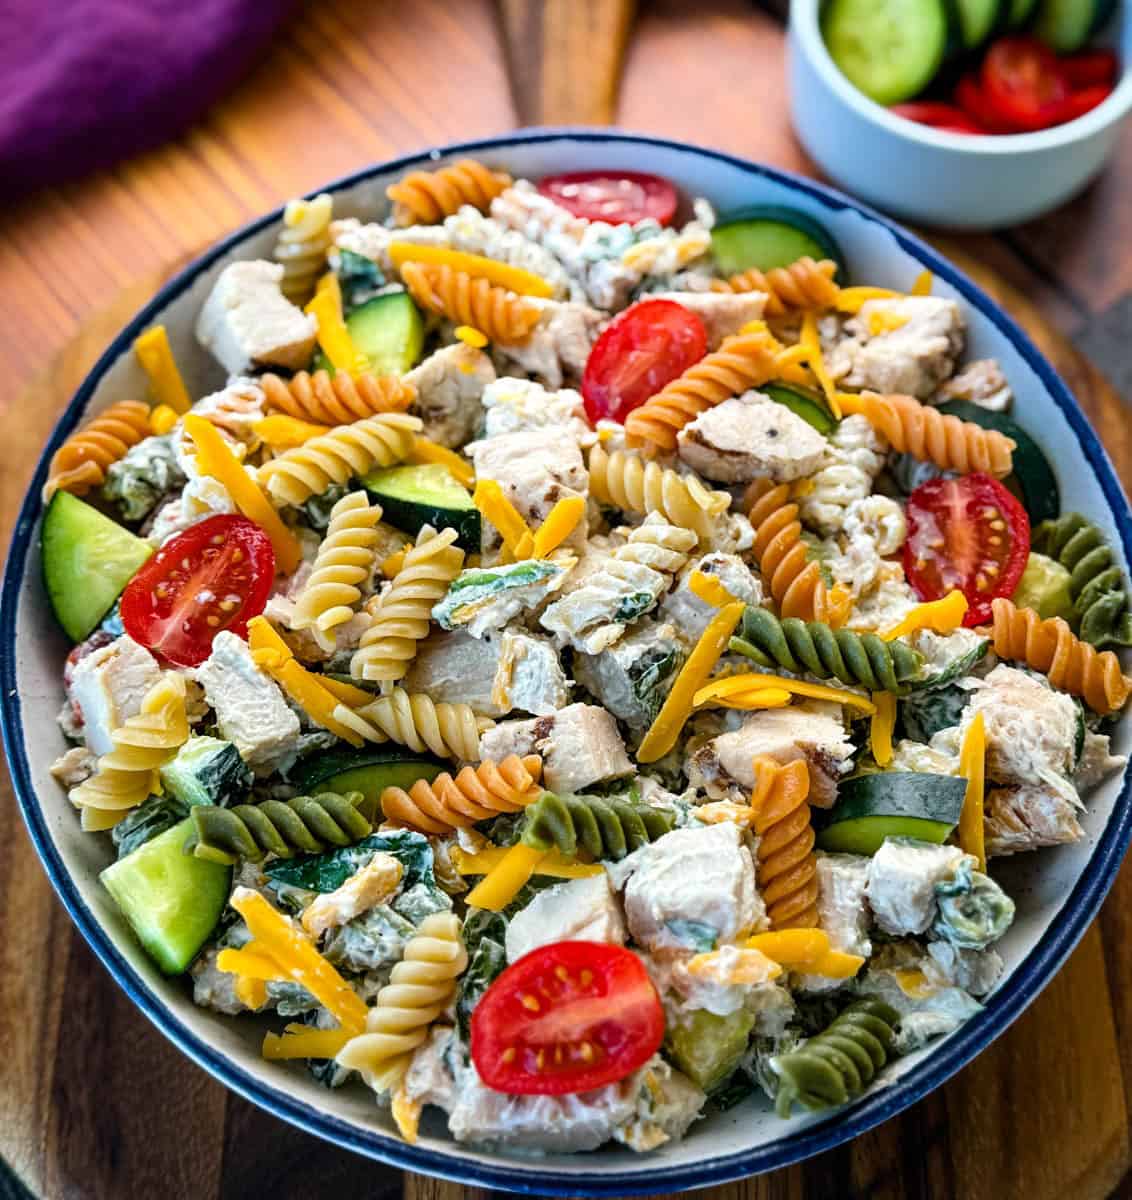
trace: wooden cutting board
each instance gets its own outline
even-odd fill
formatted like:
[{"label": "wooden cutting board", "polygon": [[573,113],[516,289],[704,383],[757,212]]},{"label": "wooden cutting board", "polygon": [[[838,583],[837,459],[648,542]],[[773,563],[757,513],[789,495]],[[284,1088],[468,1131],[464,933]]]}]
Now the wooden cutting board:
[{"label": "wooden cutting board", "polygon": [[[404,1196],[417,1200],[458,1200],[479,1191],[395,1171],[322,1143],[267,1115],[216,1084],[161,1037],[101,969],[57,903],[24,834],[6,780],[0,786],[0,899],[8,916],[0,944],[1,1152],[45,1197],[128,1197],[161,1194],[194,1198]],[[1124,869],[1101,914],[1067,964],[1019,1021],[950,1083],[899,1117],[843,1147],[790,1169],[701,1193],[715,1200],[847,1197],[993,1200],[1093,1200],[1114,1193],[1129,1168],[1128,1117],[1132,1059],[1132,870]],[[580,0],[575,11],[590,33],[580,38],[560,0],[536,6],[504,0],[501,10],[514,64],[576,47],[556,62],[553,87],[542,74],[511,82],[522,113],[548,121],[610,120],[629,5]],[[5,545],[38,449],[80,380],[121,326],[175,267],[171,266],[107,302],[18,400],[0,445],[0,517]],[[1132,479],[1128,410],[1105,381],[1020,293],[985,266],[984,240],[964,239],[938,245],[1018,318],[1061,372],[1101,433],[1122,479]],[[603,53],[584,55],[595,27]]]}]

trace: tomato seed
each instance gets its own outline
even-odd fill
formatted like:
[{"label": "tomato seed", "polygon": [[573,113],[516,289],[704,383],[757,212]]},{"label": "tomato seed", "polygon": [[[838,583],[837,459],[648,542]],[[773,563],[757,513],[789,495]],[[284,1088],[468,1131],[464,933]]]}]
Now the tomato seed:
[{"label": "tomato seed", "polygon": [[541,1048],[537,1053],[535,1061],[537,1070],[542,1071],[545,1065],[545,1052]]},{"label": "tomato seed", "polygon": [[580,973],[580,982],[583,987],[588,987],[593,981],[593,973],[588,969],[582,969]]},{"label": "tomato seed", "polygon": [[217,627],[220,623],[220,619],[214,615],[209,615],[206,619],[206,623],[211,627]]},{"label": "tomato seed", "polygon": [[566,968],[559,964],[555,969],[555,975],[562,983],[570,983],[570,977]]},{"label": "tomato seed", "polygon": [[990,528],[997,531],[1003,531],[1006,527],[1005,522],[1000,518],[990,521]]},{"label": "tomato seed", "polygon": [[595,1055],[594,1048],[589,1041],[583,1041],[578,1048],[578,1051],[583,1060],[588,1063],[593,1062]]},{"label": "tomato seed", "polygon": [[509,1047],[501,1054],[501,1061],[505,1064],[509,1064],[515,1060],[516,1056],[516,1051],[514,1047]]},{"label": "tomato seed", "polygon": [[541,1011],[541,1007],[537,998],[532,993],[527,993],[521,997],[521,1002],[525,1009],[533,1012],[537,1012]]},{"label": "tomato seed", "polygon": [[984,591],[987,589],[988,581],[986,574],[980,571],[976,578],[976,584],[979,590]]}]

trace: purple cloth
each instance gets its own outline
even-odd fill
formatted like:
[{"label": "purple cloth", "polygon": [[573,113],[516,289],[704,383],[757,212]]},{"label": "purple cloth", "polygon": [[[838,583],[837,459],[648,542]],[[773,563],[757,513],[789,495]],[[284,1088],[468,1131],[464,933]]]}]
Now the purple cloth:
[{"label": "purple cloth", "polygon": [[156,145],[184,129],[255,64],[274,31],[293,6],[293,0],[0,0],[0,174],[6,199],[40,185],[60,182]]}]

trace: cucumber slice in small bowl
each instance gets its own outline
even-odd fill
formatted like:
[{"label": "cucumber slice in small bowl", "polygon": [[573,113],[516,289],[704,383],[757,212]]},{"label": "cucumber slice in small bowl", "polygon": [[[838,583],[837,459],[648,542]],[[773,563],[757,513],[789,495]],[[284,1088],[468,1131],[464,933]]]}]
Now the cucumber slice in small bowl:
[{"label": "cucumber slice in small bowl", "polygon": [[1009,0],[1007,15],[1007,28],[1011,31],[1016,31],[1023,28],[1031,19],[1038,4],[1038,0]]},{"label": "cucumber slice in small bowl", "polygon": [[752,206],[721,215],[712,231],[712,251],[719,272],[729,275],[756,268],[762,271],[788,266],[805,256],[818,260],[831,259],[838,265],[838,280],[844,282],[847,272],[844,256],[836,240],[817,222],[801,211],[780,206]]},{"label": "cucumber slice in small bowl", "polygon": [[[1058,53],[1071,53],[1081,49],[1089,39],[1098,21],[1098,11],[1104,7],[1098,0],[1040,0],[1033,26],[1033,33]],[[1104,20],[1104,15],[1099,18],[1101,24]]]},{"label": "cucumber slice in small bowl", "polygon": [[1002,23],[1007,14],[1007,0],[952,0],[954,18],[962,48],[967,51],[977,50]]},{"label": "cucumber slice in small bowl", "polygon": [[51,500],[44,515],[41,534],[43,572],[47,593],[57,619],[72,641],[79,642],[89,636],[112,607],[126,585],[155,549],[86,502],[62,490]]}]

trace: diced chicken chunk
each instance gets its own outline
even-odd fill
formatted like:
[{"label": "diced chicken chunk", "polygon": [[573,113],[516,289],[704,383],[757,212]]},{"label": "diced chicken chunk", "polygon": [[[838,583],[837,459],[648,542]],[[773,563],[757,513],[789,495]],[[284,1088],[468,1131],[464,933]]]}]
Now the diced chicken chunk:
[{"label": "diced chicken chunk", "polygon": [[937,907],[935,884],[952,877],[967,856],[959,847],[936,845],[910,839],[889,837],[871,859],[866,895],[879,927],[888,934],[917,934],[925,932],[933,922]]},{"label": "diced chicken chunk", "polygon": [[1087,731],[1085,735],[1083,748],[1073,776],[1074,785],[1080,790],[1089,790],[1113,772],[1124,767],[1129,759],[1123,755],[1113,755],[1110,750],[1110,736]]},{"label": "diced chicken chunk", "polygon": [[1005,412],[1012,403],[1012,392],[1004,373],[996,360],[988,359],[970,363],[940,387],[931,402],[941,404],[953,400],[965,400],[992,411]]},{"label": "diced chicken chunk", "polygon": [[865,894],[869,878],[871,860],[864,856],[845,854],[818,854],[816,860],[817,876],[819,885],[818,908],[820,928],[827,934],[834,949],[868,958],[872,952],[872,945],[868,935],[870,916]]},{"label": "diced chicken chunk", "polygon": [[196,327],[197,340],[211,352],[231,375],[244,375],[256,367],[277,366],[297,371],[307,366],[314,351],[318,322],[287,300],[279,287],[284,271],[282,265],[262,260],[231,263],[220,274],[200,312]]},{"label": "diced chicken chunk", "polygon": [[944,941],[928,942],[926,949],[931,961],[924,971],[931,980],[958,987],[976,996],[984,995],[991,990],[1001,975],[1004,965],[1002,957],[994,949],[980,950],[961,948]]},{"label": "diced chicken chunk", "polygon": [[482,398],[486,389],[496,378],[495,370],[489,358],[481,351],[463,343],[457,343],[437,350],[405,376],[405,382],[417,387],[417,398],[414,409],[424,423],[423,435],[443,446],[454,449],[462,446],[476,434],[483,417]]},{"label": "diced chicken chunk", "polygon": [[505,631],[502,637],[499,663],[493,695],[500,699],[505,711],[515,710],[545,716],[566,707],[570,682],[563,671],[558,654],[549,642],[533,636]]},{"label": "diced chicken chunk", "polygon": [[539,320],[528,340],[516,345],[495,344],[495,348],[500,356],[552,389],[579,382],[591,349],[606,318],[603,313],[584,304],[551,300],[532,300],[528,301],[543,310]]},{"label": "diced chicken chunk", "polygon": [[71,748],[53,762],[50,768],[51,774],[61,785],[69,790],[80,785],[95,773],[97,762],[97,756],[85,746],[76,746]]},{"label": "diced chicken chunk", "polygon": [[300,729],[299,719],[288,706],[277,684],[254,663],[247,643],[229,631],[221,631],[214,639],[210,656],[196,671],[197,681],[203,686],[208,702],[215,712],[221,736],[234,744],[245,761],[258,775],[269,775],[294,752],[294,744]]},{"label": "diced chicken chunk", "polygon": [[336,250],[347,250],[374,261],[387,277],[395,275],[396,271],[389,252],[390,244],[395,241],[428,246],[445,247],[449,245],[450,235],[443,225],[416,225],[393,229],[377,223],[363,223],[355,218],[345,218],[332,222],[330,232]]},{"label": "diced chicken chunk", "polygon": [[707,335],[709,351],[717,349],[725,338],[738,333],[748,323],[762,318],[768,296],[763,292],[726,293],[681,291],[677,292],[661,292],[650,294],[649,299],[664,299],[678,303],[696,314],[703,322]]},{"label": "diced chicken chunk", "polygon": [[[578,445],[560,429],[547,429],[501,435],[472,444],[470,449],[478,478],[495,480],[528,523],[537,529],[559,499],[588,495],[588,474]],[[572,536],[575,540],[584,539],[585,529],[581,524]]]},{"label": "diced chicken chunk", "polygon": [[611,714],[600,707],[578,703],[564,708],[553,714],[531,720],[502,722],[483,734],[480,741],[480,756],[498,761],[512,754],[539,753],[543,759],[543,783],[553,792],[575,792],[597,783],[629,774],[634,770]]},{"label": "diced chicken chunk", "polygon": [[529,904],[512,918],[506,933],[507,961],[514,962],[534,949],[560,941],[579,940],[624,945],[625,926],[607,875],[603,873],[592,877],[570,880],[539,892]]},{"label": "diced chicken chunk", "polygon": [[840,719],[817,705],[796,705],[789,708],[756,712],[737,730],[719,735],[694,751],[687,763],[688,783],[705,791],[712,799],[748,800],[754,784],[753,758],[760,755],[768,756],[782,764],[805,758],[810,770],[810,803],[818,807],[830,807],[836,798],[837,779],[849,770],[853,749]]},{"label": "diced chicken chunk", "polygon": [[401,881],[403,870],[401,863],[389,853],[377,852],[368,863],[333,891],[319,894],[303,912],[301,922],[305,931],[316,940],[327,930],[343,925],[389,899],[396,891]]},{"label": "diced chicken chunk", "polygon": [[926,400],[952,373],[965,343],[965,324],[957,302],[939,297],[908,296],[867,301],[856,317],[846,322],[845,329],[850,336],[836,347],[828,361],[831,374],[850,388],[888,393],[904,393]]},{"label": "diced chicken chunk", "polygon": [[553,426],[562,426],[579,445],[590,445],[597,437],[588,424],[581,395],[571,388],[548,392],[539,382],[505,376],[489,384],[483,392],[482,401],[485,412],[484,437],[489,438],[509,433],[531,431]]},{"label": "diced chicken chunk", "polygon": [[615,1139],[637,1152],[648,1152],[670,1141],[680,1139],[700,1113],[706,1100],[705,1093],[658,1055],[645,1067],[644,1084],[639,1093],[637,1111],[633,1120],[613,1131]]},{"label": "diced chicken chunk", "polygon": [[661,603],[661,615],[676,625],[684,639],[694,645],[715,613],[715,608],[695,595],[690,586],[690,579],[697,571],[716,578],[733,596],[749,605],[758,606],[762,603],[763,595],[760,581],[737,555],[713,552],[689,563],[682,573],[678,584]]},{"label": "diced chicken chunk", "polygon": [[609,869],[614,886],[623,887],[626,919],[633,940],[650,950],[687,950],[691,932],[714,937],[717,944],[731,942],[763,920],[766,912],[757,891],[753,859],[737,826],[728,822],[695,828],[677,829],[642,847]]},{"label": "diced chicken chunk", "polygon": [[813,474],[827,455],[827,439],[804,419],[758,392],[748,392],[706,410],[681,430],[678,436],[678,454],[683,461],[710,480],[726,483],[746,483],[758,478],[769,478],[775,482],[788,482]]},{"label": "diced chicken chunk", "polygon": [[575,654],[574,669],[578,681],[606,708],[638,734],[643,734],[657,714],[684,658],[684,649],[674,626],[644,621],[614,645],[599,654]]},{"label": "diced chicken chunk", "polygon": [[145,693],[161,679],[161,670],[153,654],[124,634],[109,644],[83,657],[75,664],[69,686],[69,696],[81,719],[83,736],[90,751],[98,756],[113,750],[112,732],[138,713]]},{"label": "diced chicken chunk", "polygon": [[984,819],[987,854],[993,856],[1003,856],[1045,847],[1076,842],[1085,835],[1079,823],[1077,806],[1065,795],[1038,784],[990,788],[985,799]]},{"label": "diced chicken chunk", "polygon": [[1077,704],[1069,695],[1056,691],[1041,679],[1016,668],[999,664],[982,680],[972,680],[973,693],[964,713],[960,728],[964,734],[977,713],[983,714],[987,744],[987,776],[996,783],[1030,785],[1039,782],[1073,802],[1077,795],[1069,779],[1075,763],[1079,716]]}]

